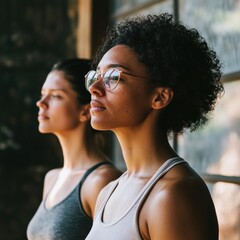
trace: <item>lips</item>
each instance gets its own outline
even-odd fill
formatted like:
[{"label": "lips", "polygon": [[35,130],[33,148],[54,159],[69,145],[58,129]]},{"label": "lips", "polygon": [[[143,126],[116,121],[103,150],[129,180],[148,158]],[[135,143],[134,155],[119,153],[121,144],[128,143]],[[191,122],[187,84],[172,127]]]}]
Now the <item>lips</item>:
[{"label": "lips", "polygon": [[93,111],[102,111],[106,109],[103,104],[98,101],[94,100],[93,99],[90,103],[91,109],[90,111],[92,112]]},{"label": "lips", "polygon": [[38,120],[41,121],[48,120],[49,118],[49,117],[43,114],[38,114]]}]

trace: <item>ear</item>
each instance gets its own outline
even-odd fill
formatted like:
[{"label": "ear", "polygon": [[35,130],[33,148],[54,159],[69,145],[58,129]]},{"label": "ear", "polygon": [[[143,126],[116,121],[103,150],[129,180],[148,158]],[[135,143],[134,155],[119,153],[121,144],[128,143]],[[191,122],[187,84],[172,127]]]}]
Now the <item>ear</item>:
[{"label": "ear", "polygon": [[163,87],[160,87],[156,88],[154,93],[154,97],[152,101],[152,108],[155,109],[161,109],[167,106],[171,101],[173,97],[173,93],[172,89]]},{"label": "ear", "polygon": [[82,105],[79,113],[79,121],[81,122],[85,122],[89,120],[90,120],[91,117],[90,112],[90,104],[84,104],[86,105]]}]

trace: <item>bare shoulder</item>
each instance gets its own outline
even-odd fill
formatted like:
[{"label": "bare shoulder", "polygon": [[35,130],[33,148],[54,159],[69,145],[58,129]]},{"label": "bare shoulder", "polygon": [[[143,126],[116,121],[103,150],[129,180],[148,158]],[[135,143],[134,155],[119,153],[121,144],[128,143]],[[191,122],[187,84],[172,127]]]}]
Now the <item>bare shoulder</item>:
[{"label": "bare shoulder", "polygon": [[91,181],[91,182],[95,181],[99,183],[101,186],[101,184],[105,185],[110,182],[118,178],[122,175],[122,172],[118,169],[112,165],[108,164],[104,164],[98,168],[90,175]]},{"label": "bare shoulder", "polygon": [[44,199],[46,195],[50,190],[57,179],[58,176],[61,169],[62,168],[56,168],[58,169],[53,169],[47,172],[44,179],[43,193],[43,197]]},{"label": "bare shoulder", "polygon": [[146,201],[142,209],[140,217],[140,227],[142,235],[147,239],[150,238],[151,240],[158,239],[188,240],[192,239],[199,240],[218,240],[218,225],[214,206],[210,194],[206,185],[202,179],[188,166],[177,166],[168,173],[160,180],[157,182]]},{"label": "bare shoulder", "polygon": [[102,188],[112,181],[116,180],[118,178],[122,175],[122,172],[113,166],[111,165],[105,164],[98,168],[90,174],[86,180],[86,185],[92,189],[92,190],[97,192],[97,195],[102,189]]},{"label": "bare shoulder", "polygon": [[[85,209],[88,214],[89,212],[89,215],[93,216],[95,210],[95,206],[97,199],[98,196],[102,189],[111,182],[119,178],[122,174],[122,172],[113,166],[109,165],[105,164],[107,165],[103,165],[92,172],[85,181],[81,191],[82,193],[83,204],[85,205]],[[88,190],[91,189],[91,191]]]}]

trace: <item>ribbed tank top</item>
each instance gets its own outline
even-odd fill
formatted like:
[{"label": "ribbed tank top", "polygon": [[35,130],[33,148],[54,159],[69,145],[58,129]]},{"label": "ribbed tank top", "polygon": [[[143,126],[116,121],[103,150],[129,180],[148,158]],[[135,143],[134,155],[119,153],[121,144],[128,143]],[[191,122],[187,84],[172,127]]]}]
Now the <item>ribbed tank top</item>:
[{"label": "ribbed tank top", "polygon": [[188,163],[181,158],[177,157],[176,158],[172,158],[166,161],[158,170],[147,183],[130,206],[128,210],[124,213],[122,215],[117,221],[110,223],[106,223],[102,222],[103,213],[106,205],[111,195],[116,188],[121,178],[122,178],[127,174],[125,173],[117,180],[115,182],[104,200],[97,213],[91,230],[89,234],[85,240],[140,240],[142,239],[138,229],[138,217],[142,204],[145,200],[155,184],[161,178],[172,168],[177,164]]},{"label": "ribbed tank top", "polygon": [[37,211],[30,222],[27,229],[27,236],[28,240],[82,240],[86,237],[90,230],[92,226],[92,220],[85,212],[82,205],[80,196],[82,184],[89,175],[91,173],[97,168],[104,164],[112,164],[109,162],[101,162],[88,169],[85,173],[78,184],[69,195],[60,202],[51,208],[47,209],[45,204],[46,198],[42,201]]}]

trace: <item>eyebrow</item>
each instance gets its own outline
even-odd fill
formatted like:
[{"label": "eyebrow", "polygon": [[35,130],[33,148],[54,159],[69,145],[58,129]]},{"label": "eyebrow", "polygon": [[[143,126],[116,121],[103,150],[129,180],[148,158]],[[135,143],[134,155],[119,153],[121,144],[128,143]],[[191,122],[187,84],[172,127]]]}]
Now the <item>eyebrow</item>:
[{"label": "eyebrow", "polygon": [[51,91],[49,92],[60,91],[66,93],[66,90],[65,89],[57,88],[45,89],[47,88],[43,88],[42,87],[41,92],[44,91]]},{"label": "eyebrow", "polygon": [[[106,67],[111,68],[116,68],[117,67],[122,68],[128,71],[129,71],[131,70],[127,67],[123,65],[119,64],[111,64]],[[101,68],[98,66],[97,69],[98,70]]]}]

